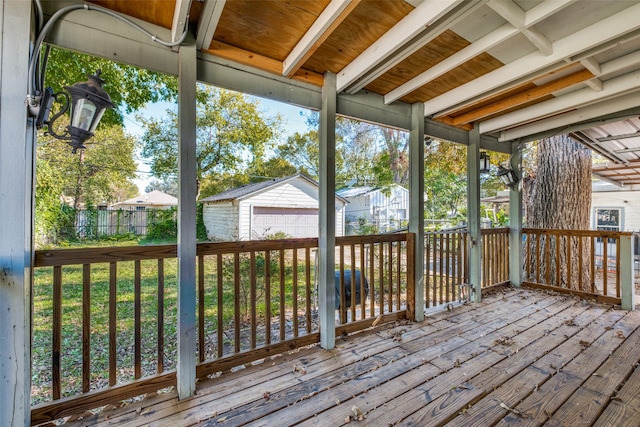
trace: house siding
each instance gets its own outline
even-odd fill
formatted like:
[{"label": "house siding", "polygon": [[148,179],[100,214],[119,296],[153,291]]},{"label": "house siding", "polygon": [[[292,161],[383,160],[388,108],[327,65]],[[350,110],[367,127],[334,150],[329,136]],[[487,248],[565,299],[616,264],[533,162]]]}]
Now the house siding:
[{"label": "house siding", "polygon": [[603,208],[614,208],[621,209],[622,214],[621,223],[621,231],[640,231],[640,198],[637,191],[613,191],[595,192],[595,190],[592,194],[591,213],[590,211],[592,228],[596,229],[596,220],[595,215],[596,209]]},{"label": "house siding", "polygon": [[207,232],[207,237],[212,240],[227,241],[233,241],[238,240],[238,214],[239,210],[237,205],[235,205],[231,202],[222,202],[220,203],[205,203],[203,207],[203,219]]},{"label": "house siding", "polygon": [[409,191],[400,186],[395,186],[391,189],[391,193],[387,195],[379,189],[372,190],[364,194],[352,197],[347,197],[349,203],[346,207],[345,215],[347,223],[356,224],[360,218],[364,218],[366,222],[370,223],[375,222],[379,225],[382,231],[399,227],[402,221],[408,220],[409,196]]}]

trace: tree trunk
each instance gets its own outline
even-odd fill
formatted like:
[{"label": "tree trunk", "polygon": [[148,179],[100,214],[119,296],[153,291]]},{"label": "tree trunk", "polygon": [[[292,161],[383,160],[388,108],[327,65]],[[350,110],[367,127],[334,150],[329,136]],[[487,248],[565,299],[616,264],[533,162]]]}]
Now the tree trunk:
[{"label": "tree trunk", "polygon": [[[525,182],[525,214],[527,226],[534,228],[572,230],[588,230],[590,217],[592,160],[590,151],[566,135],[560,135],[539,141],[535,166],[532,174]],[[591,292],[591,279],[589,275],[589,242],[585,238],[581,245],[578,237],[561,238],[548,235],[540,237],[539,243],[533,238],[528,241],[530,251],[535,251],[536,244],[540,244],[540,254],[550,253],[548,266],[545,261],[545,257],[541,257],[539,267],[534,262],[530,263],[527,274],[530,278],[535,275],[536,269],[540,268],[540,277],[547,277],[547,269],[550,269],[551,285]],[[582,277],[578,277],[580,253],[582,250],[583,272]],[[567,265],[571,265],[571,271],[567,271]]]}]

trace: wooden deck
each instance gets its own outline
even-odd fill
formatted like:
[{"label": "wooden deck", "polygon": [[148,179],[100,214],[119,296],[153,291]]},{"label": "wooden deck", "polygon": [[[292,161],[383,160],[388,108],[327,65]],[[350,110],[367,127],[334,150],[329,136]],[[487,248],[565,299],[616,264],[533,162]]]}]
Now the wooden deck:
[{"label": "wooden deck", "polygon": [[595,426],[640,426],[640,369],[635,369],[640,359],[640,312],[627,312],[574,298],[535,290],[498,288],[485,295],[482,302],[432,314],[422,323],[399,322],[338,340],[335,350],[325,351],[315,346],[265,360],[261,363],[199,383],[196,397],[178,402],[174,391],[149,396],[144,400],[66,423],[71,426],[187,426],[197,424],[207,426],[268,426],[303,425],[338,426],[349,422],[353,425],[476,426],[504,425]]}]

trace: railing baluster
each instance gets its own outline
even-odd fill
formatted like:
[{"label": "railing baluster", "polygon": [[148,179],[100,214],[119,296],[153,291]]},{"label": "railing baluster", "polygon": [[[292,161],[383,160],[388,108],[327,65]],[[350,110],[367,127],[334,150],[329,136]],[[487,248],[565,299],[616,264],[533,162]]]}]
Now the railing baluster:
[{"label": "railing baluster", "polygon": [[392,242],[388,242],[388,279],[389,277],[388,286],[388,302],[387,300],[388,308],[388,312],[393,312],[393,257]]},{"label": "railing baluster", "polygon": [[603,238],[603,259],[602,268],[603,274],[602,272],[603,278],[603,294],[608,296],[608,291],[607,287],[608,283],[608,236],[605,235]]},{"label": "railing baluster", "polygon": [[425,280],[425,300],[427,308],[431,307],[431,264],[431,233],[426,233],[425,236],[426,243],[425,244]]},{"label": "railing baluster", "polygon": [[[306,246],[305,251],[305,310],[306,332],[311,333],[312,328],[311,295],[312,291],[311,286],[311,263],[310,248]],[[364,274],[364,269],[361,273]]]},{"label": "railing baluster", "polygon": [[141,343],[142,336],[141,329],[141,260],[135,260],[134,263],[134,379],[140,379],[142,370],[141,368],[142,364],[141,359],[142,358]]},{"label": "railing baluster", "polygon": [[91,282],[90,275],[91,271],[90,264],[83,264],[83,273],[82,316],[82,323],[83,327],[82,336],[82,391],[87,393],[90,389],[91,369],[90,348],[91,350]]},{"label": "railing baluster", "polygon": [[397,242],[396,245],[397,252],[396,255],[396,260],[397,264],[396,266],[397,276],[396,281],[397,285],[396,290],[396,310],[400,310],[401,306],[401,281],[402,259],[402,242]]},{"label": "railing baluster", "polygon": [[595,283],[596,266],[595,257],[595,247],[596,240],[595,236],[591,236],[590,241],[590,264],[591,280],[591,284],[592,292],[596,294],[597,290]]},{"label": "railing baluster", "polygon": [[205,359],[205,280],[204,255],[199,255],[198,258],[198,356],[198,360],[202,363]]},{"label": "railing baluster", "polygon": [[445,247],[446,257],[445,261],[446,277],[446,302],[451,302],[450,295],[450,288],[452,284],[450,274],[450,255],[451,257],[450,248],[450,233],[447,233],[446,236]]},{"label": "railing baluster", "polygon": [[620,263],[621,259],[620,236],[617,236],[615,242],[616,240],[616,261],[615,265],[616,277],[616,297],[619,298],[621,297],[620,274],[621,274]]},{"label": "railing baluster", "polygon": [[547,285],[551,285],[551,236],[547,234],[545,235],[544,236],[545,240],[546,264],[545,263],[546,269],[546,283]]},{"label": "railing baluster", "polygon": [[297,248],[292,248],[292,255],[293,263],[292,267],[293,271],[292,284],[292,315],[293,335],[296,339],[298,336],[298,255]]},{"label": "railing baluster", "polygon": [[347,314],[346,305],[346,290],[344,276],[344,246],[340,244],[339,249],[339,303],[340,307],[339,314],[340,324],[346,324],[346,312]]},{"label": "railing baluster", "polygon": [[578,241],[578,284],[581,290],[582,290],[583,286],[581,285],[584,281],[584,277],[583,258],[584,246],[583,237],[584,236],[580,235],[577,237]]},{"label": "railing baluster", "polygon": [[361,306],[361,319],[366,319],[366,303],[367,299],[365,295],[364,289],[365,271],[365,257],[364,244],[360,242],[359,248],[360,252],[359,257],[360,261],[361,281],[360,279],[361,291],[361,298],[360,302]]},{"label": "railing baluster", "polygon": [[217,357],[219,358],[223,357],[224,351],[223,319],[224,301],[223,276],[223,263],[222,254],[217,254],[216,261],[217,289],[217,329],[216,327],[217,335]]},{"label": "railing baluster", "polygon": [[241,334],[241,327],[240,304],[240,290],[241,286],[240,279],[240,261],[239,252],[235,252],[234,255],[234,352],[239,353],[241,349],[241,344],[240,340]]},{"label": "railing baluster", "polygon": [[283,249],[280,249],[279,253],[280,279],[280,285],[279,290],[280,294],[279,305],[279,336],[281,342],[285,340],[285,301],[286,297],[285,292],[285,254]]},{"label": "railing baluster", "polygon": [[53,269],[53,306],[52,361],[52,389],[53,399],[57,400],[61,398],[61,353],[62,331],[62,266],[55,266]]},{"label": "railing baluster", "polygon": [[374,243],[369,243],[369,260],[370,280],[369,280],[371,291],[371,299],[370,297],[371,305],[371,316],[375,316],[376,314],[375,310],[376,306],[375,295],[375,262],[374,257],[375,259],[374,248]]},{"label": "railing baluster", "polygon": [[116,384],[117,380],[117,373],[116,369],[117,365],[117,289],[117,262],[110,262],[109,285],[109,385],[112,386]]},{"label": "railing baluster", "polygon": [[384,295],[385,297],[384,280],[384,272],[385,274],[384,265],[384,244],[380,242],[379,247],[379,263],[378,268],[379,266],[379,277],[380,275],[379,282],[380,287],[379,300],[379,304],[380,314],[384,314],[385,312]]},{"label": "railing baluster", "polygon": [[164,303],[165,299],[164,294],[164,259],[160,258],[157,262],[158,269],[157,273],[158,285],[158,312],[157,335],[157,365],[156,372],[161,374],[164,370]]},{"label": "railing baluster", "polygon": [[[350,257],[351,285],[351,321],[356,321],[356,303],[357,305],[356,297],[356,293],[357,295],[356,289],[358,289],[359,283],[356,282],[355,265],[355,248],[354,244],[350,244]],[[362,291],[362,288],[359,289]]]},{"label": "railing baluster", "polygon": [[265,304],[266,308],[265,313],[265,341],[266,345],[271,344],[271,319],[272,315],[271,306],[271,251],[266,250],[265,253]]},{"label": "railing baluster", "polygon": [[257,285],[256,270],[256,256],[255,251],[250,251],[250,302],[251,318],[250,320],[251,324],[250,339],[250,343],[251,349],[255,349],[257,345],[257,312],[256,301],[257,297],[256,292]]},{"label": "railing baluster", "polygon": [[439,271],[439,304],[443,304],[444,300],[443,285],[444,287],[444,246],[443,242],[444,240],[444,236],[441,232],[438,235]]},{"label": "railing baluster", "polygon": [[561,251],[561,238],[560,234],[557,233],[555,234],[556,240],[556,286],[561,287],[562,287],[561,278],[560,257]]}]

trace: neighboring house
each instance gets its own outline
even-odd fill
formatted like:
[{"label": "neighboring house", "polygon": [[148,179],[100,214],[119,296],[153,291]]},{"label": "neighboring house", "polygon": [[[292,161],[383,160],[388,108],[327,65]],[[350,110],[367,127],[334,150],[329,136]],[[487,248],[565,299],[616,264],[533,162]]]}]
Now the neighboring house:
[{"label": "neighboring house", "polygon": [[[297,238],[318,236],[319,222],[319,184],[302,173],[287,177],[274,179],[247,185],[233,189],[202,199],[203,207],[203,217],[209,239],[227,241],[261,239],[278,233]],[[344,216],[346,200],[336,195],[336,236],[342,236],[344,232]]]},{"label": "neighboring house", "polygon": [[628,231],[640,231],[640,185],[633,185],[621,187],[602,181],[595,181],[592,186],[591,218],[590,222],[592,229],[601,230]]},{"label": "neighboring house", "polygon": [[165,209],[177,206],[179,200],[175,197],[158,190],[155,190],[148,193],[112,205],[111,209],[136,210],[144,210],[148,208],[157,209]]},{"label": "neighboring house", "polygon": [[336,193],[348,201],[345,214],[349,231],[357,230],[362,225],[374,225],[381,232],[402,228],[408,220],[409,202],[409,191],[400,185],[395,184],[386,188],[379,188],[367,186],[345,188]]}]

